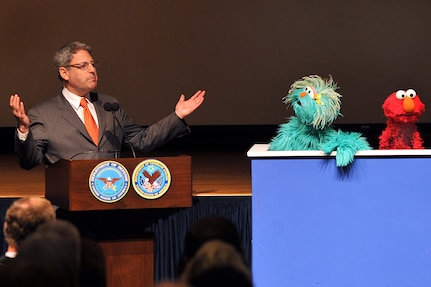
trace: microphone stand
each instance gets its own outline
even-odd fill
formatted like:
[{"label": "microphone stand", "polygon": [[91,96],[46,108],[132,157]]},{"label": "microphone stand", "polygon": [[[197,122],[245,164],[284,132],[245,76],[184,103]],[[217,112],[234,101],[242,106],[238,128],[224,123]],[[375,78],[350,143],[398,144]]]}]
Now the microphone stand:
[{"label": "microphone stand", "polygon": [[[112,111],[113,117],[113,128],[114,138],[116,138],[116,127],[115,122],[116,116],[115,118],[115,113],[116,112]],[[118,151],[117,147],[115,147],[114,152],[114,157],[116,160],[119,156],[119,149]]]},{"label": "microphone stand", "polygon": [[[119,110],[119,106],[120,107],[118,103],[105,103],[104,105],[104,109],[107,111],[111,111],[113,115],[113,128],[114,138],[116,135],[115,122],[117,122],[123,134],[126,135],[126,133],[123,127],[117,117],[115,113],[115,112]],[[128,140],[125,140],[125,142],[130,148],[132,152],[133,158],[136,158],[136,154],[134,149],[133,147]],[[116,148],[114,152],[115,154],[115,158],[118,158],[118,154],[119,152]]]}]

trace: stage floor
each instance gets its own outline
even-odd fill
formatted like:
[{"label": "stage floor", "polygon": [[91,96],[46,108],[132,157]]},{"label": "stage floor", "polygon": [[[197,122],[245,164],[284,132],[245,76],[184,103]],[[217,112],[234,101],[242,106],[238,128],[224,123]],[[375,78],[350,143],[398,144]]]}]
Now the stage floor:
[{"label": "stage floor", "polygon": [[[247,150],[242,151],[190,151],[182,154],[186,154],[192,156],[192,181],[193,196],[251,196],[251,163],[246,154]],[[14,154],[0,154],[0,198],[12,198],[28,196],[44,196],[45,192],[44,173],[44,166],[39,166],[29,171],[21,169],[18,164]]]}]

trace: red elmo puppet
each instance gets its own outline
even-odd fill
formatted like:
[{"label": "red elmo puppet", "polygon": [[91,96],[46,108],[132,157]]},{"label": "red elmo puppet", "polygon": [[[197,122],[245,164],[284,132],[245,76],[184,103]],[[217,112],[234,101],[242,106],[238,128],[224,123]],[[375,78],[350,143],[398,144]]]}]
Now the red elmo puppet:
[{"label": "red elmo puppet", "polygon": [[421,115],[425,110],[425,106],[420,99],[420,98],[413,89],[409,89],[406,91],[400,90],[389,95],[382,106],[385,115],[387,119],[386,127],[379,138],[379,149],[424,149],[422,139],[416,125]]}]

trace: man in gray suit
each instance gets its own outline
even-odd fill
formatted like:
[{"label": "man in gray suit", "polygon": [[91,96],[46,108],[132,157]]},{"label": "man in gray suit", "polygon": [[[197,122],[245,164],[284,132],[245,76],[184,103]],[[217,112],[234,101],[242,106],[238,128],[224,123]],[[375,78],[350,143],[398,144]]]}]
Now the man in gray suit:
[{"label": "man in gray suit", "polygon": [[[189,128],[183,119],[192,113],[203,103],[205,91],[199,90],[187,100],[181,95],[174,112],[151,126],[144,128],[134,123],[120,106],[116,98],[106,95],[93,93],[97,85],[98,79],[95,60],[92,55],[92,49],[89,45],[79,42],[72,42],[61,47],[54,57],[59,79],[64,83],[62,91],[55,97],[45,101],[30,109],[27,116],[24,105],[17,93],[10,97],[10,107],[18,123],[15,138],[15,149],[20,166],[25,169],[30,169],[42,163],[49,165],[61,159],[69,159],[112,158],[120,151],[123,142],[128,144],[141,151],[150,151],[174,138],[189,133]],[[85,111],[84,103],[88,108],[96,128],[95,134],[92,138],[84,123]],[[85,99],[83,104],[80,99]]]}]

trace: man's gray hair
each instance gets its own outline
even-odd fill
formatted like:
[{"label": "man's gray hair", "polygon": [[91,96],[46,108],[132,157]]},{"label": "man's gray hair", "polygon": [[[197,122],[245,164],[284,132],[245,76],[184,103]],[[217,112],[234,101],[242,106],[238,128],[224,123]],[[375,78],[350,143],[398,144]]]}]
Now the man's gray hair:
[{"label": "man's gray hair", "polygon": [[66,67],[71,63],[72,57],[77,51],[84,50],[88,52],[92,55],[92,47],[84,43],[77,41],[73,41],[62,46],[55,54],[53,58],[55,67],[58,73],[58,76],[61,81],[64,79],[60,76],[58,68],[62,67]]}]

